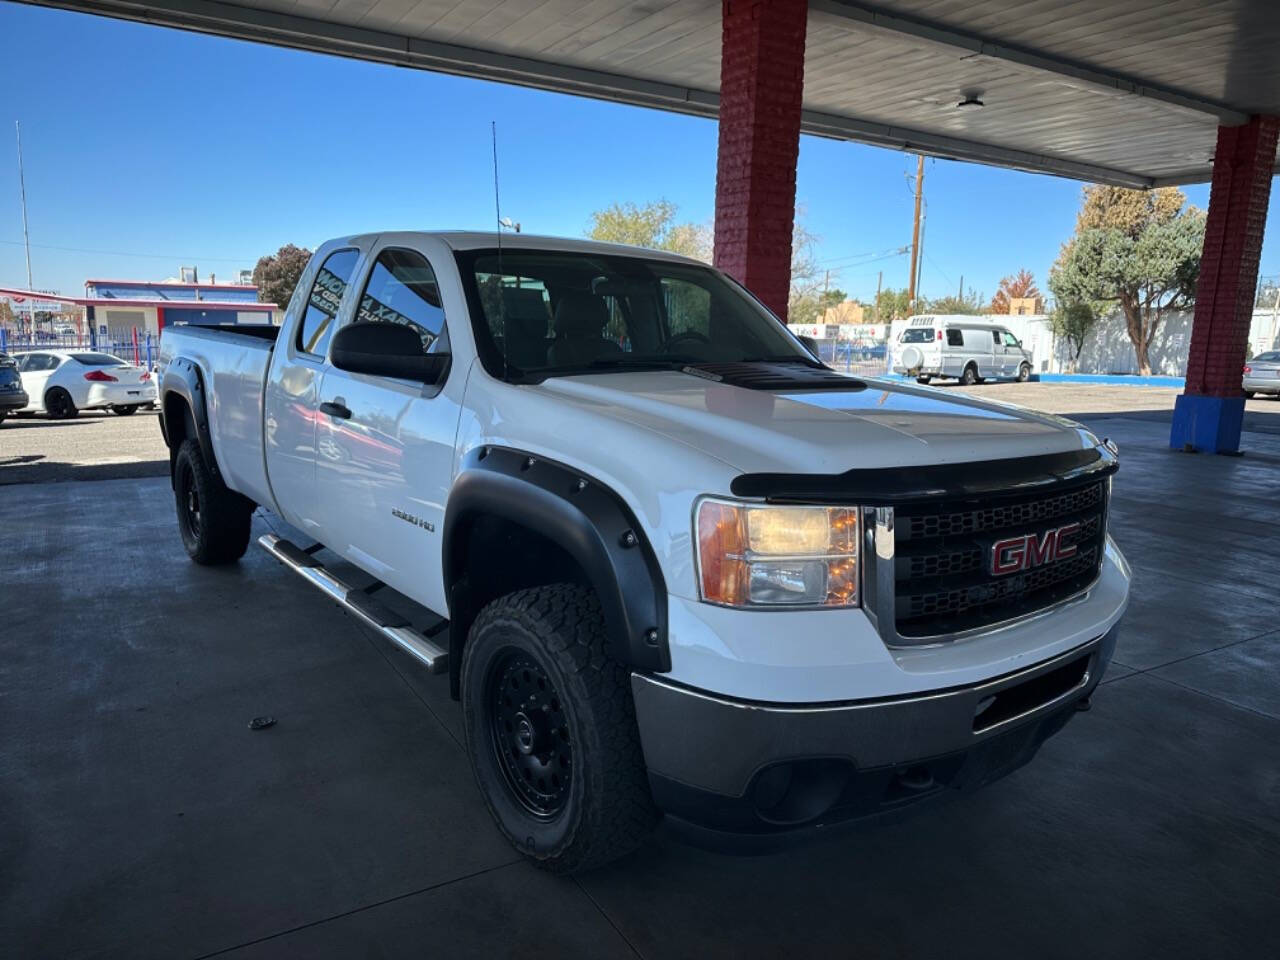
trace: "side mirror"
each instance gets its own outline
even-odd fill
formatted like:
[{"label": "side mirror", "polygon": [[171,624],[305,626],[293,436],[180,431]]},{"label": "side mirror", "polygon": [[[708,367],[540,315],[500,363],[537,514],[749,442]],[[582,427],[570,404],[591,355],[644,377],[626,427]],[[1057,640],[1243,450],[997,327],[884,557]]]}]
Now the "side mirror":
[{"label": "side mirror", "polygon": [[819,348],[816,340],[810,336],[804,335],[797,335],[797,338],[808,351],[812,354],[815,359],[821,359],[819,355]]},{"label": "side mirror", "polygon": [[343,328],[334,336],[330,352],[332,363],[336,368],[351,372],[402,379],[428,384],[438,383],[448,369],[450,358],[448,353],[424,354],[421,337],[411,327],[398,323],[376,322],[357,322]]}]

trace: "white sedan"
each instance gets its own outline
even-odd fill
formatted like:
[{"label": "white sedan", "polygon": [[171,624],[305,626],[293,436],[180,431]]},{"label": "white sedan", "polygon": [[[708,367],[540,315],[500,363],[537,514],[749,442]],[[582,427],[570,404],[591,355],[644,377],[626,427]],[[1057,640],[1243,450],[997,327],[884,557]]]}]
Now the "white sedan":
[{"label": "white sedan", "polygon": [[52,419],[67,419],[86,409],[108,409],[119,415],[132,415],[142,405],[155,403],[157,399],[156,380],[151,372],[112,355],[85,350],[37,350],[13,355],[29,402],[23,412],[44,412]]}]

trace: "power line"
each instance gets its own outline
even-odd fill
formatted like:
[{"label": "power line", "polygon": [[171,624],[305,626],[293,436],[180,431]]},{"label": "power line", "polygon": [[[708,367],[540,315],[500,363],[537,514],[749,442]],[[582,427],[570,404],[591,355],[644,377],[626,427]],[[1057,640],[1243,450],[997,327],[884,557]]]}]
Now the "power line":
[{"label": "power line", "polygon": [[887,256],[905,253],[909,251],[909,246],[900,246],[902,247],[887,248],[877,251],[826,258],[814,261],[820,264],[832,263],[847,260],[859,259],[869,257],[873,257],[877,259],[882,259]]},{"label": "power line", "polygon": [[[50,250],[112,256],[121,256],[179,261],[208,261],[238,263],[257,262],[258,257],[218,257],[208,256],[143,253],[126,251],[80,248],[32,243],[31,247]],[[23,241],[0,240],[0,244],[23,246]]]}]

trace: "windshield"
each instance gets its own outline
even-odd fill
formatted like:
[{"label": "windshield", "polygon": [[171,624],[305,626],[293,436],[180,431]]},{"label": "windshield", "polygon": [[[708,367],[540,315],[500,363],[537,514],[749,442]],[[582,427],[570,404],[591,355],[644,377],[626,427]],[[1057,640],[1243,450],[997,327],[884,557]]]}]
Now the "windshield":
[{"label": "windshield", "polygon": [[98,353],[76,353],[69,356],[83,365],[92,366],[115,366],[126,365],[125,361],[114,356]]},{"label": "windshield", "polygon": [[911,328],[904,331],[900,339],[900,343],[924,343],[931,342],[934,338],[934,334],[932,328]]},{"label": "windshield", "polygon": [[1272,351],[1260,354],[1254,358],[1254,362],[1273,362],[1280,361],[1280,352]]},{"label": "windshield", "polygon": [[782,324],[736,285],[710,268],[638,257],[523,249],[503,251],[500,264],[497,250],[465,251],[456,255],[470,302],[479,354],[487,370],[494,376],[538,377],[703,363],[771,361],[819,365]]}]

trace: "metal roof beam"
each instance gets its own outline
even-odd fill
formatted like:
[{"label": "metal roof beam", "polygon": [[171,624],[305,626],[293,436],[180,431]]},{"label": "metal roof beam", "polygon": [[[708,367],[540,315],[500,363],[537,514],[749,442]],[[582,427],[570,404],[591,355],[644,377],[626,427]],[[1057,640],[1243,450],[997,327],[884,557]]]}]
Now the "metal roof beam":
[{"label": "metal roof beam", "polygon": [[832,0],[809,0],[809,12],[828,15],[843,20],[927,41],[972,55],[976,54],[1041,71],[1122,95],[1141,97],[1215,117],[1221,125],[1236,126],[1249,122],[1249,114],[1222,103],[1192,95],[1033,50],[999,43],[978,36],[885,12],[873,6]]}]

